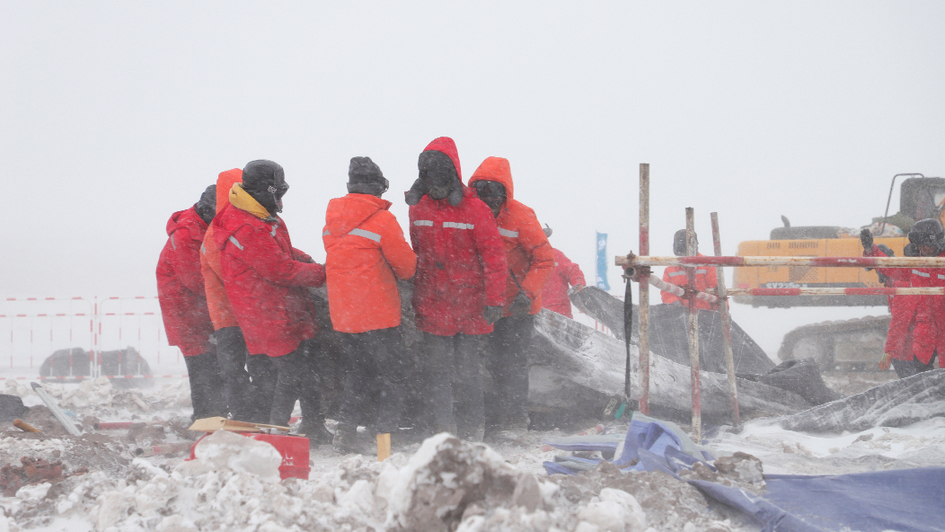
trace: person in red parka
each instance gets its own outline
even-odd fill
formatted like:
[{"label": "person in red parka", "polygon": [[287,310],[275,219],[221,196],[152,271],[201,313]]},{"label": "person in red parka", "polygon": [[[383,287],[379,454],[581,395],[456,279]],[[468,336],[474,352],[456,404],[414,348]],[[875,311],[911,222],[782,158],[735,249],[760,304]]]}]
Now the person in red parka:
[{"label": "person in red parka", "polygon": [[[939,358],[939,367],[943,367],[938,350],[945,352],[945,296],[895,296],[895,306],[902,304],[891,317],[890,329],[887,339],[887,349],[880,367],[892,362],[900,378],[934,369],[936,358]],[[929,218],[920,220],[913,225],[908,234],[909,241],[921,257],[945,257],[945,230],[938,219]],[[945,286],[945,268],[922,267],[910,269],[909,285],[915,287],[936,287]],[[911,357],[906,359],[909,355],[907,340],[907,331],[912,326]],[[881,268],[883,275],[896,274]]]},{"label": "person in red parka", "polygon": [[463,185],[458,155],[454,141],[447,137],[439,137],[431,142],[418,157],[419,178],[405,196],[409,209],[411,243],[417,255],[417,270],[414,282],[413,301],[417,328],[423,333],[425,357],[422,366],[428,401],[432,408],[434,430],[451,432],[465,439],[481,440],[484,429],[483,389],[480,369],[488,335],[493,329],[493,324],[502,316],[508,266],[503,243],[489,207],[478,198],[474,190]]},{"label": "person in red parka", "polygon": [[554,253],[533,210],[515,199],[513,181],[508,160],[500,157],[487,157],[469,179],[469,186],[475,189],[479,198],[488,205],[496,221],[504,246],[509,267],[502,318],[495,323],[486,360],[495,388],[494,407],[487,408],[486,431],[498,435],[517,437],[527,431],[529,422],[527,406],[528,389],[527,347],[534,330],[534,317],[542,308],[541,296],[543,288],[554,270]]},{"label": "person in red parka", "polygon": [[214,240],[220,252],[222,275],[227,295],[250,353],[269,355],[277,373],[269,420],[271,424],[287,426],[296,401],[302,398],[303,431],[315,442],[330,441],[330,435],[324,427],[318,406],[316,377],[311,362],[316,331],[315,308],[305,288],[320,286],[326,281],[324,267],[314,262],[310,256],[293,247],[285,223],[277,214],[282,211],[282,197],[289,188],[281,166],[267,159],[249,162],[243,169],[243,181],[230,189],[230,206],[223,211],[214,230]]},{"label": "person in red parka", "polygon": [[[879,369],[887,370],[891,363],[900,379],[918,373],[917,369],[922,365],[915,357],[913,350],[913,334],[916,323],[915,319],[920,299],[915,296],[888,296],[888,304],[891,317],[884,350],[884,355],[879,364]],[[911,287],[912,270],[908,268],[875,268],[882,283],[888,288]],[[874,244],[872,235],[869,229],[863,229],[860,236],[864,249],[863,256],[870,257],[896,256],[888,246]],[[918,256],[918,251],[915,245],[910,243],[905,246],[904,251],[905,256]]]},{"label": "person in red parka", "polygon": [[381,198],[389,184],[378,166],[368,157],[355,157],[350,160],[346,196],[333,199],[328,204],[323,239],[327,255],[325,263],[329,310],[333,327],[339,335],[348,358],[337,424],[332,444],[336,451],[343,453],[362,450],[356,441],[358,425],[370,426],[377,434],[392,433],[399,429],[404,403],[408,371],[404,340],[401,333],[401,302],[397,281],[413,278],[417,259],[394,215],[389,210],[391,203]]},{"label": "person in red parka", "polygon": [[[574,263],[560,250],[553,248],[555,268],[551,276],[543,289],[541,298],[543,307],[573,319],[571,299],[569,295],[574,292],[579,291],[587,284],[579,265]],[[550,238],[553,231],[546,223],[544,229],[545,236]]]},{"label": "person in red parka", "polygon": [[213,219],[215,210],[215,186],[211,185],[202,194],[199,202],[190,208],[173,214],[167,224],[168,239],[160,255],[156,271],[159,303],[169,344],[180,348],[187,366],[194,412],[192,419],[226,415],[221,376],[211,339],[213,329],[208,310],[203,278],[200,271],[199,249],[209,222]]},{"label": "person in red parka", "polygon": [[[250,356],[247,350],[244,338],[229,302],[221,276],[220,253],[213,239],[216,224],[221,217],[216,217],[206,231],[200,253],[201,272],[204,278],[210,317],[215,329],[216,350],[218,362],[224,376],[224,392],[231,417],[236,420],[268,423],[272,396],[275,386],[271,364],[268,356],[259,354]],[[242,170],[237,168],[221,172],[218,177],[216,211],[221,214],[229,205],[229,192],[234,184],[242,181]]]},{"label": "person in red parka", "polygon": [[[711,266],[696,266],[694,273],[693,289],[699,292],[705,292],[709,289],[716,288],[718,283],[716,269]],[[662,279],[666,282],[683,287],[688,286],[688,274],[686,268],[682,266],[668,266],[664,271]],[[686,256],[686,229],[675,232],[673,246],[674,254],[678,256]],[[689,300],[681,298],[669,292],[661,291],[661,297],[664,304],[677,303],[689,308]],[[704,310],[717,310],[717,305],[701,299],[693,298],[693,308]],[[702,255],[697,252],[698,257]]]}]

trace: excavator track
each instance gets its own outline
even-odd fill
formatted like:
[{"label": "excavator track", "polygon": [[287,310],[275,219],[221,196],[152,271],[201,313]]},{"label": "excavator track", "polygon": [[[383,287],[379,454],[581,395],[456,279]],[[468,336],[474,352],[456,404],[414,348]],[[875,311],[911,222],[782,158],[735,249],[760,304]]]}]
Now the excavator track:
[{"label": "excavator track", "polygon": [[801,326],[789,332],[784,336],[778,355],[781,361],[809,358],[815,360],[823,371],[866,371],[875,369],[884,352],[885,342],[891,316],[873,316],[841,321],[829,321]]}]

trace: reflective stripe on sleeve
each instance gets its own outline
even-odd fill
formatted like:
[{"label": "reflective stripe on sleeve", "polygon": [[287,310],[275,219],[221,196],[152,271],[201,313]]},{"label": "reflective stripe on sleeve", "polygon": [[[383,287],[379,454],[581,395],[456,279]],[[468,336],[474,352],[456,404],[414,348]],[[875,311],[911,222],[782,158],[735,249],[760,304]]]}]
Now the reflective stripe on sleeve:
[{"label": "reflective stripe on sleeve", "polygon": [[670,277],[674,277],[679,276],[686,275],[686,272],[684,271],[675,271],[677,272],[672,272],[668,273],[669,278]]},{"label": "reflective stripe on sleeve", "polygon": [[240,250],[242,251],[244,249],[243,247],[234,236],[230,236],[228,240]]},{"label": "reflective stripe on sleeve", "polygon": [[176,251],[176,246],[173,233],[172,233],[170,237],[170,242],[174,251]]},{"label": "reflective stripe on sleeve", "polygon": [[205,255],[206,249],[204,244],[201,244],[200,249],[201,254]]},{"label": "reflective stripe on sleeve", "polygon": [[501,228],[498,228],[500,235],[511,238],[516,238],[520,235],[518,231],[513,231],[506,229],[499,227]]},{"label": "reflective stripe on sleeve", "polygon": [[356,229],[351,230],[349,234],[364,237],[379,243],[381,241],[381,237],[379,234],[364,230],[359,228],[354,228]]},{"label": "reflective stripe on sleeve", "polygon": [[917,275],[921,277],[929,278],[932,276],[928,273],[923,272],[916,270],[912,270],[912,274]]},{"label": "reflective stripe on sleeve", "polygon": [[330,231],[326,229],[326,230],[323,231],[323,236],[328,236],[330,235]]},{"label": "reflective stripe on sleeve", "polygon": [[416,226],[427,226],[432,227],[434,223],[430,220],[416,220],[412,223]]}]

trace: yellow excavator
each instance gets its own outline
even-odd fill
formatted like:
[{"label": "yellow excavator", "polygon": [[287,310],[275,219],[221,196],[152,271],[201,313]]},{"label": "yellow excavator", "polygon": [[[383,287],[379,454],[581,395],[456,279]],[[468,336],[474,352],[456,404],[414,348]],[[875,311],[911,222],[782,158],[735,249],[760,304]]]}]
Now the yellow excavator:
[{"label": "yellow excavator", "polygon": [[[887,315],[806,325],[790,331],[784,338],[778,355],[781,360],[813,358],[825,369],[871,369],[882,355],[889,319]],[[903,248],[908,242],[907,234],[912,225],[920,219],[935,218],[945,221],[945,178],[911,174],[896,174],[892,179],[885,214],[868,226],[874,235],[874,243],[887,245],[898,256],[903,256]],[[853,257],[863,255],[859,237],[861,227],[851,228],[836,226],[792,226],[787,218],[782,216],[783,227],[772,229],[769,240],[746,241],[739,244],[737,255],[742,256],[756,256]],[[836,268],[771,266],[734,269],[733,288],[750,288],[881,287],[877,272],[857,268]],[[841,306],[887,306],[887,296],[735,296],[733,301],[758,307]],[[889,208],[897,179],[901,177],[899,212],[889,217]]]}]

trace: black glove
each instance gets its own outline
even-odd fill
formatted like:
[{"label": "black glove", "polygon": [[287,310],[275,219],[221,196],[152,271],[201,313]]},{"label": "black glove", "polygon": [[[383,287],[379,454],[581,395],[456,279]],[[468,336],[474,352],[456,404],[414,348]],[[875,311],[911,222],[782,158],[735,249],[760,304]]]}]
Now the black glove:
[{"label": "black glove", "polygon": [[528,314],[531,308],[532,302],[531,300],[524,291],[520,291],[512,302],[510,310],[514,317],[522,317]]},{"label": "black glove", "polygon": [[486,322],[491,325],[498,321],[502,317],[503,311],[503,306],[484,306],[483,311],[483,316]]},{"label": "black glove", "polygon": [[868,252],[872,251],[873,245],[873,236],[868,228],[863,228],[860,234],[860,238],[864,251]]}]

